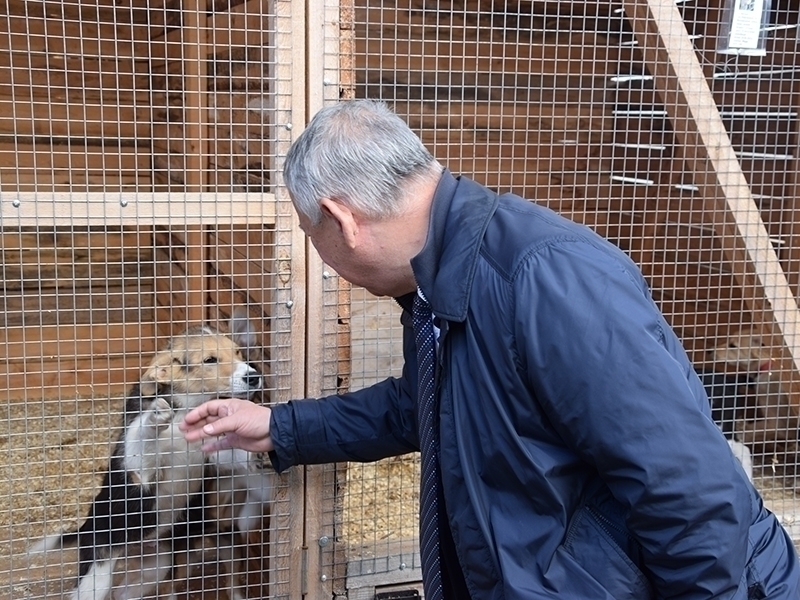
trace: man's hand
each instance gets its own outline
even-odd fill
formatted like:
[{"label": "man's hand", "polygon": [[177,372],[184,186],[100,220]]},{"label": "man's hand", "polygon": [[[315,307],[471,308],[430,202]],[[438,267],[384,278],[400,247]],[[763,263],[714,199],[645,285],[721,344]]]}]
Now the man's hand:
[{"label": "man's hand", "polygon": [[205,443],[201,449],[205,452],[212,452],[232,448],[237,448],[253,452],[268,452],[274,449],[269,432],[271,409],[245,400],[231,398],[212,400],[205,403],[189,412],[179,427],[184,434],[185,439],[190,442],[212,437],[216,438]]}]

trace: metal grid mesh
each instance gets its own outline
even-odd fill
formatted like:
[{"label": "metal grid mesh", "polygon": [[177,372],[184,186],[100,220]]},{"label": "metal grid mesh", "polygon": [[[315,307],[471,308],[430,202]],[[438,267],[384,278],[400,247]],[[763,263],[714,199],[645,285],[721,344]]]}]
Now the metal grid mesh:
[{"label": "metal grid mesh", "polygon": [[[66,0],[40,3],[10,0],[0,8],[0,240],[3,280],[0,352],[0,599],[68,598],[77,574],[77,551],[68,548],[31,559],[26,549],[44,534],[80,526],[101,486],[113,445],[122,430],[124,400],[158,352],[190,326],[205,322],[229,331],[232,316],[251,325],[245,359],[264,373],[265,388],[255,398],[266,403],[291,396],[292,357],[297,345],[291,334],[292,256],[304,260],[303,249],[293,250],[292,208],[278,186],[281,159],[290,140],[292,21],[289,2],[263,0],[220,2]],[[271,477],[274,501],[253,507],[260,526],[242,532],[245,503],[242,480],[233,481],[220,466],[200,477],[207,492],[202,523],[185,530],[186,511],[174,511],[176,525],[132,548],[115,567],[113,598],[134,598],[144,593],[140,575],[147,569],[164,579],[146,597],[244,598],[285,596],[290,576],[290,493],[284,481]],[[221,358],[213,389],[232,378],[223,363],[221,343],[211,337],[203,351]],[[252,485],[262,491],[260,456],[241,466],[257,473]]]},{"label": "metal grid mesh", "polygon": [[[796,302],[799,269],[797,259],[798,143],[800,99],[800,9],[797,0],[737,3],[687,1],[625,4],[570,2],[384,2],[357,0],[342,10],[342,29],[354,42],[341,53],[341,67],[353,83],[343,94],[384,99],[410,123],[436,157],[457,174],[465,174],[497,190],[515,192],[592,227],[628,252],[642,268],[659,304],[709,386],[718,423],[750,462],[755,483],[796,541],[800,542],[800,505],[797,500],[798,437]],[[396,478],[396,460],[373,467],[350,465],[343,493],[345,550],[337,559],[346,563],[351,597],[370,597],[376,586],[407,580],[401,568],[413,564],[415,514],[413,476]],[[399,372],[399,324],[390,304],[353,292],[352,383],[359,386]],[[755,10],[764,5],[763,19],[750,15],[754,27],[727,22],[732,9]],[[387,523],[386,514],[405,518],[402,525]]]}]

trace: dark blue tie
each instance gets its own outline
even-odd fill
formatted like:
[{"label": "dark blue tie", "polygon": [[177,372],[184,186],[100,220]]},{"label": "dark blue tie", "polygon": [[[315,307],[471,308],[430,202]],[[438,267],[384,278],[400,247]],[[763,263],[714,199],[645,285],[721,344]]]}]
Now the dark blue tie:
[{"label": "dark blue tie", "polygon": [[434,393],[435,377],[435,352],[434,331],[430,306],[418,290],[413,307],[413,321],[415,333],[418,367],[418,394],[417,415],[420,441],[421,461],[420,502],[420,551],[422,566],[425,600],[443,600],[438,523],[438,489],[440,479],[438,457],[438,442],[435,397]]}]

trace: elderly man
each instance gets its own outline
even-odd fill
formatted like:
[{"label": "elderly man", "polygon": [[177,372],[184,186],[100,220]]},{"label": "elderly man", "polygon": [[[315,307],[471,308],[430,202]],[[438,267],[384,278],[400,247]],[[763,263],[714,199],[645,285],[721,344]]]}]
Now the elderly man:
[{"label": "elderly man", "polygon": [[403,308],[405,366],[402,374],[356,392],[319,399],[302,399],[267,408],[231,398],[211,401],[189,414],[182,426],[188,440],[223,435],[205,444],[207,452],[230,446],[269,452],[278,472],[296,464],[372,460],[422,450],[421,549],[426,598],[473,599],[587,598],[608,600],[662,598],[800,598],[800,566],[791,541],[748,480],[711,417],[707,397],[679,341],[655,305],[639,270],[626,255],[588,229],[511,194],[500,195],[442,168],[403,121],[380,103],[359,99],[321,110],[293,145],[286,159],[285,180],[302,225],[324,261],[349,281],[379,295],[394,296]]}]

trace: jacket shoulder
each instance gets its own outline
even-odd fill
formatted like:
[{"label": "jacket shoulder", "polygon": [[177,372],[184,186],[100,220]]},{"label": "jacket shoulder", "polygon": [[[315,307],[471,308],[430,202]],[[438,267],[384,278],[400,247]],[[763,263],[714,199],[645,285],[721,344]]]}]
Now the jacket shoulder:
[{"label": "jacket shoulder", "polygon": [[545,248],[578,242],[589,245],[596,249],[598,255],[607,254],[609,258],[622,259],[627,263],[629,259],[615,246],[586,226],[570,220],[546,207],[511,194],[506,194],[499,197],[498,207],[487,227],[481,249],[481,257],[490,263],[496,271],[510,281],[518,271],[520,264],[534,254]]}]

